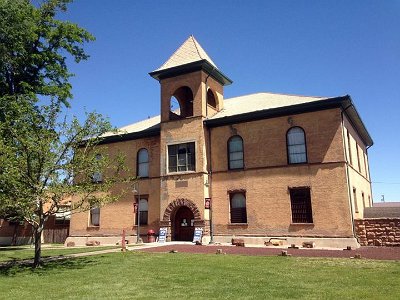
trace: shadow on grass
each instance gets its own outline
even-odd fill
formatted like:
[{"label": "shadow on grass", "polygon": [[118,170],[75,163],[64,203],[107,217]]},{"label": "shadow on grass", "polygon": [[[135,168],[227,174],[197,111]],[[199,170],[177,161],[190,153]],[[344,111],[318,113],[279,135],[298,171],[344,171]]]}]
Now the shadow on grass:
[{"label": "shadow on grass", "polygon": [[23,247],[19,247],[15,246],[17,247],[0,247],[0,252],[3,251],[11,251],[26,250],[35,249],[33,248]]},{"label": "shadow on grass", "polygon": [[62,256],[57,256],[59,257],[54,257],[54,260],[42,262],[41,267],[34,269],[32,260],[15,260],[6,262],[0,264],[0,276],[13,276],[19,273],[26,273],[26,272],[38,274],[43,274],[53,270],[79,269],[82,269],[86,267],[95,263],[96,262],[88,257],[70,258],[66,258]]}]

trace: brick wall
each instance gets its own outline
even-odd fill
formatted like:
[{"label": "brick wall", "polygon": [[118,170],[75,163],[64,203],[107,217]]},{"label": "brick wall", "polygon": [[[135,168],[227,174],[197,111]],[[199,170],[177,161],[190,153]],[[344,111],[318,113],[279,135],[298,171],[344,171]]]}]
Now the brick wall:
[{"label": "brick wall", "polygon": [[383,218],[375,219],[361,219],[355,220],[356,231],[359,241],[362,246],[395,246],[400,247],[400,218]]}]

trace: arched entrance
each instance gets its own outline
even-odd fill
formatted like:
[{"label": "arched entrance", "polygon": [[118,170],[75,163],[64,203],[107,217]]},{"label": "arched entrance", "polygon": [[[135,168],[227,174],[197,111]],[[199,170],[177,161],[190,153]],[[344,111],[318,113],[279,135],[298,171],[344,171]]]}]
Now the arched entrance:
[{"label": "arched entrance", "polygon": [[194,214],[189,208],[185,206],[181,206],[176,212],[174,216],[171,221],[172,236],[173,240],[178,241],[192,241],[194,233]]},{"label": "arched entrance", "polygon": [[205,223],[201,216],[200,212],[195,203],[188,199],[181,199],[177,199],[171,202],[166,208],[162,219],[160,222],[160,227],[167,227],[168,233],[167,240],[180,241],[192,241],[195,227],[205,228]]}]

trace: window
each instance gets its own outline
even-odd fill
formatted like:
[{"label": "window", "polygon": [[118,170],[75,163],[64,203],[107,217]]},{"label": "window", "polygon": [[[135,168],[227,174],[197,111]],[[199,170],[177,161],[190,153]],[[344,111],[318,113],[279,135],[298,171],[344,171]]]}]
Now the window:
[{"label": "window", "polygon": [[[101,183],[103,181],[103,177],[101,172],[94,172],[92,176],[92,182],[95,183]],[[101,154],[97,154],[95,157],[95,159],[96,161],[100,161],[102,158]],[[97,162],[97,164],[101,164],[98,162]]]},{"label": "window", "polygon": [[367,161],[367,157],[365,152],[363,152],[364,169],[365,171],[365,176],[368,180],[368,176]]},{"label": "window", "polygon": [[62,205],[64,206],[60,206],[58,210],[55,214],[55,225],[67,225],[70,223],[71,213],[70,206],[68,205]]},{"label": "window", "polygon": [[100,208],[98,207],[92,207],[90,210],[90,226],[99,226],[100,224]]},{"label": "window", "polygon": [[288,163],[290,164],[303,163],[307,162],[307,160],[305,134],[303,129],[299,127],[293,127],[287,131],[287,141]]},{"label": "window", "polygon": [[169,172],[178,172],[191,171],[195,171],[195,142],[180,144],[172,145],[168,145],[168,168]]},{"label": "window", "polygon": [[365,199],[364,192],[362,192],[361,195],[363,207],[364,210],[366,206],[365,202]]},{"label": "window", "polygon": [[[143,199],[140,199],[138,210],[139,210],[140,225],[147,225],[148,223],[148,201],[149,200],[141,198]],[[137,215],[136,216],[136,224],[138,224]]]},{"label": "window", "polygon": [[148,150],[143,148],[138,151],[137,158],[137,175],[140,177],[148,177],[149,175],[149,159]]},{"label": "window", "polygon": [[239,136],[238,135],[231,137],[228,141],[228,156],[229,154],[228,163],[228,168],[231,169],[242,169],[244,168],[244,164],[243,143],[243,139]]},{"label": "window", "polygon": [[351,147],[351,143],[350,134],[348,130],[347,129],[347,134],[348,148],[348,152],[350,165],[352,165],[352,158]]},{"label": "window", "polygon": [[361,165],[360,161],[359,148],[358,144],[356,142],[356,151],[357,155],[358,169],[361,174]]},{"label": "window", "polygon": [[356,188],[353,188],[353,198],[355,209],[355,213],[358,213],[359,211],[358,207],[357,198]]},{"label": "window", "polygon": [[292,215],[292,223],[313,223],[311,202],[310,189],[309,187],[301,187],[297,188],[289,188],[290,194],[291,205]]},{"label": "window", "polygon": [[231,193],[230,196],[230,222],[233,223],[247,223],[246,201],[245,194],[241,192],[239,193]]}]

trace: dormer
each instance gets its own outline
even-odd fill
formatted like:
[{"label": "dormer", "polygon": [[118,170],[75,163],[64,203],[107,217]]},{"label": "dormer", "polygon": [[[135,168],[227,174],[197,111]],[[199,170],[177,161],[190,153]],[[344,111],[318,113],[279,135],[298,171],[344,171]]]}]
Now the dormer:
[{"label": "dormer", "polygon": [[200,116],[205,118],[214,114],[223,108],[223,87],[232,83],[230,79],[222,73],[194,37],[190,36],[172,55],[161,67],[149,74],[161,83],[161,122],[165,122]]}]

